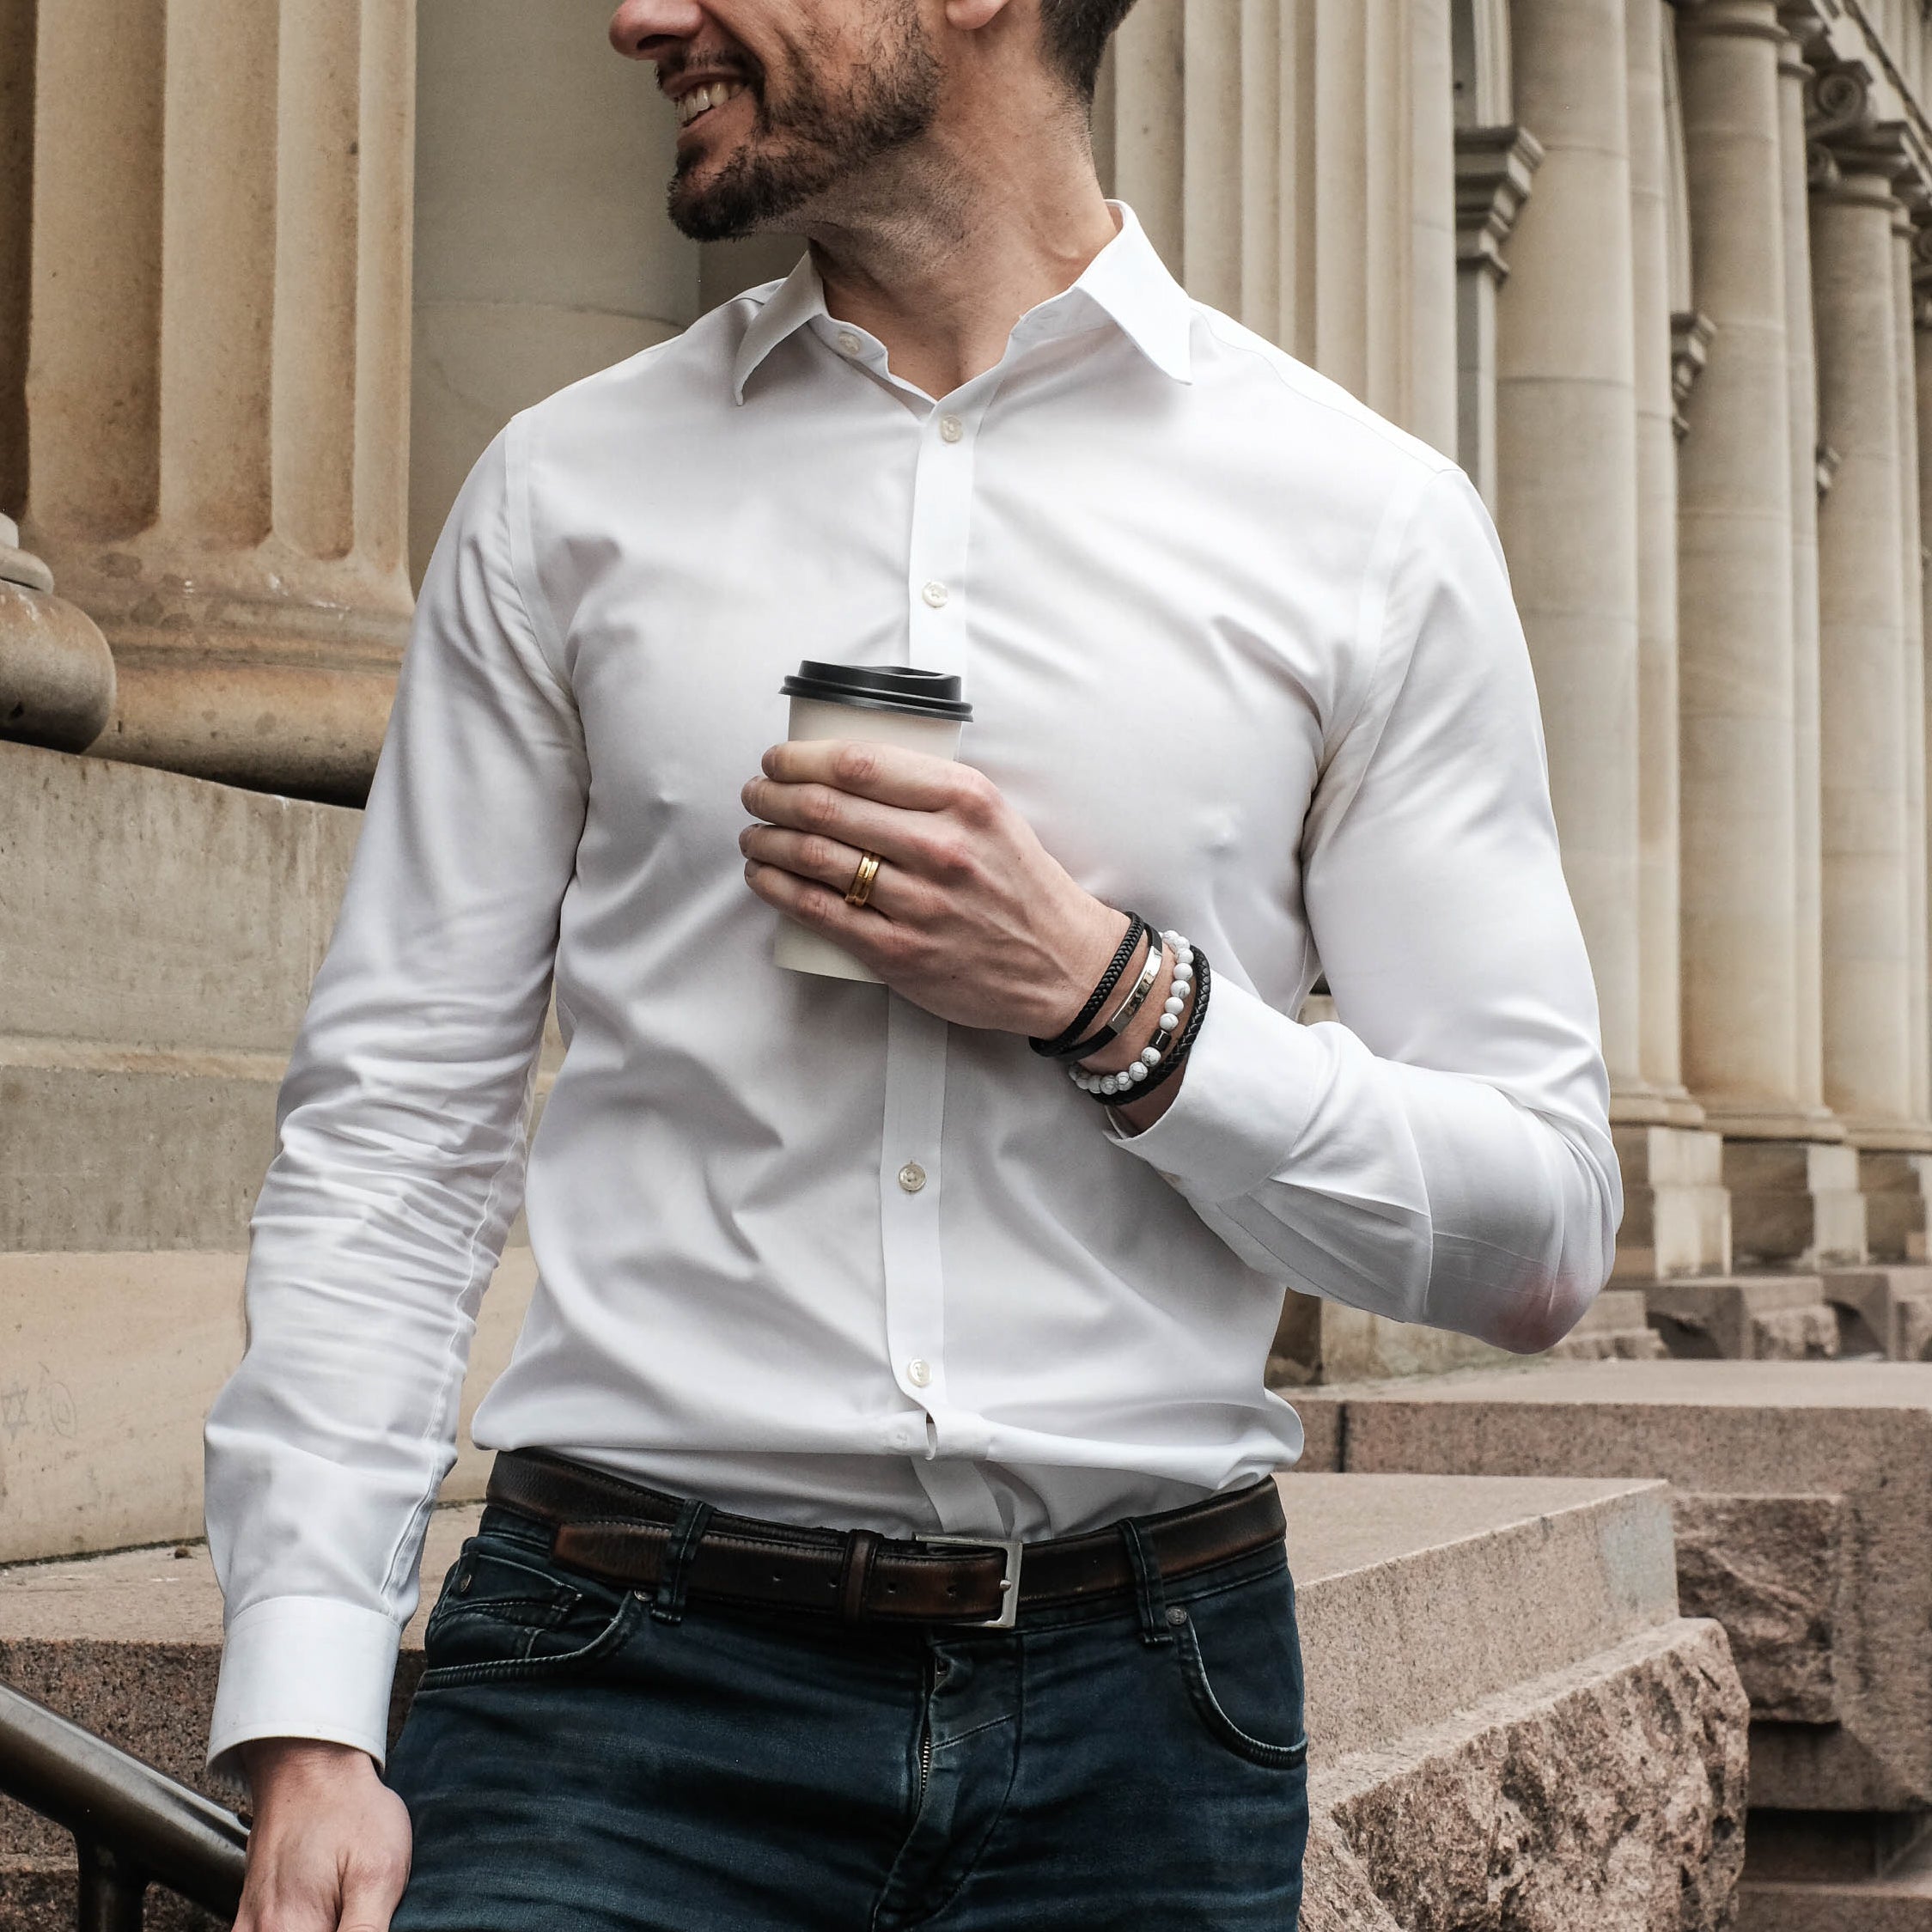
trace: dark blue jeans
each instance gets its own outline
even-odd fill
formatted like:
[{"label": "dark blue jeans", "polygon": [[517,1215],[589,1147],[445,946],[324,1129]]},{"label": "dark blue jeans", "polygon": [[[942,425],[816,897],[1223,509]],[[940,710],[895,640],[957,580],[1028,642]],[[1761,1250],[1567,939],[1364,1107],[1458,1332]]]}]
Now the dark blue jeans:
[{"label": "dark blue jeans", "polygon": [[1292,1584],[1283,1550],[1265,1550],[1165,1585],[1144,1570],[1137,1599],[1021,1613],[1017,1629],[849,1627],[692,1602],[669,1606],[555,1563],[542,1525],[494,1504],[448,1575],[426,1629],[427,1668],[385,1776],[411,1813],[415,1862],[393,1932],[1294,1932],[1307,1821],[1302,1678]]}]

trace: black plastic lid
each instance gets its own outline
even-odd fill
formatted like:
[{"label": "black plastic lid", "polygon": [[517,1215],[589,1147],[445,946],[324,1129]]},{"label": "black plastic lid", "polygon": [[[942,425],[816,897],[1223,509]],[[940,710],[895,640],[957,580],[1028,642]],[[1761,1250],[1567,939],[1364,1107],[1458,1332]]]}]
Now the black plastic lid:
[{"label": "black plastic lid", "polygon": [[901,666],[847,666],[803,660],[797,673],[784,678],[782,693],[833,704],[964,722],[972,719],[972,706],[961,696],[961,680],[957,675]]}]

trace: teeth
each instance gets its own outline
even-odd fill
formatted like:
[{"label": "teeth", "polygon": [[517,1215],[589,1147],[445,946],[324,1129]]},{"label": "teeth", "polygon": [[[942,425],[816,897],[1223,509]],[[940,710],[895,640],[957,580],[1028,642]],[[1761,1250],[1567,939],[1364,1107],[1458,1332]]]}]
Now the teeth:
[{"label": "teeth", "polygon": [[684,96],[678,103],[678,123],[680,127],[686,125],[710,107],[719,105],[743,91],[743,83],[728,81],[700,85]]}]

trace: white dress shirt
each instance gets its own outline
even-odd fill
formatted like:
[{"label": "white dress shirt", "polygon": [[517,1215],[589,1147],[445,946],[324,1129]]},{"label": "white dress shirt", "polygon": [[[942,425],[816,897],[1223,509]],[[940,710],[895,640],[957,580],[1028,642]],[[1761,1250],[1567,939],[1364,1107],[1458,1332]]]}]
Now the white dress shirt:
[{"label": "white dress shirt", "polygon": [[[1284,1286],[1533,1350],[1569,1327],[1607,1276],[1621,1204],[1589,968],[1560,867],[1530,665],[1490,518],[1455,466],[1179,288],[1119,204],[1120,230],[1070,289],[1021,319],[998,364],[937,400],[892,374],[881,341],[830,316],[811,263],[516,417],[477,464],[430,564],[339,917],[279,1095],[277,1148],[252,1220],[247,1354],[207,1420],[207,1523],[229,1618],[210,1758],[262,1734],[332,1738],[381,1755],[399,1629],[413,1610],[425,1517],[452,1460],[458,1394],[478,1302],[521,1199],[538,1282],[513,1358],[474,1417],[481,1447],[538,1446],[722,1505],[800,1522],[1044,1537],[1186,1502],[1293,1461],[1301,1427],[1263,1377]],[[1170,1109],[1135,1136],[1016,1034],[949,1026],[886,988],[782,971],[770,957],[777,917],[742,878],[740,789],[787,728],[780,680],[805,657],[958,672],[975,710],[961,746],[1094,894],[1187,935],[1212,964],[1210,1009]],[[566,1052],[525,1162],[535,1063],[552,974]],[[1325,969],[1344,1022],[1302,1027],[1294,1016]]]}]

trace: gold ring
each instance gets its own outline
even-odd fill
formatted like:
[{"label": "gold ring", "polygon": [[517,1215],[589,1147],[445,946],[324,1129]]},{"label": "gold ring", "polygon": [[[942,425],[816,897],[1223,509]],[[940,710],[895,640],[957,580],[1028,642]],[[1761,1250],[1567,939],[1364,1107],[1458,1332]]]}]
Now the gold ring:
[{"label": "gold ring", "polygon": [[855,907],[864,907],[868,902],[881,862],[881,856],[868,850],[863,851],[851,881],[844,894],[845,903]]}]

